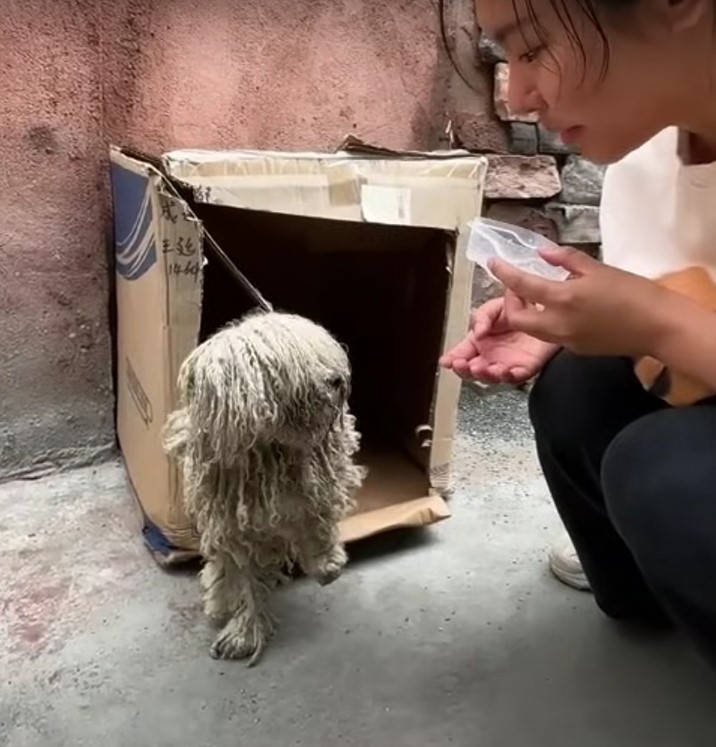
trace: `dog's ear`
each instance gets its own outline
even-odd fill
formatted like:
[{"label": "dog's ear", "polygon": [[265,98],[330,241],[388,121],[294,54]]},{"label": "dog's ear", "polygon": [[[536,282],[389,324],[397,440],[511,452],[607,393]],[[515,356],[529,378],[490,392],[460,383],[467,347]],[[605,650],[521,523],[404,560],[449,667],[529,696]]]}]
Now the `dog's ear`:
[{"label": "dog's ear", "polygon": [[186,405],[192,398],[195,387],[195,377],[194,373],[196,356],[193,352],[184,360],[180,368],[177,380],[177,398],[182,405]]},{"label": "dog's ear", "polygon": [[175,393],[176,402],[173,409],[168,415],[162,427],[161,434],[162,447],[167,455],[179,459],[185,456],[187,448],[196,441],[187,405],[193,390],[193,368],[192,361],[187,359],[180,368],[179,374],[177,378]]},{"label": "dog's ear", "polygon": [[218,462],[226,466],[231,465],[239,455],[254,447],[257,441],[270,441],[279,421],[279,408],[272,381],[272,371],[264,369],[259,362],[249,357],[240,360],[232,355],[218,355],[215,349],[207,347],[190,355],[183,366],[180,385],[196,438],[202,443],[198,445],[203,461]]}]

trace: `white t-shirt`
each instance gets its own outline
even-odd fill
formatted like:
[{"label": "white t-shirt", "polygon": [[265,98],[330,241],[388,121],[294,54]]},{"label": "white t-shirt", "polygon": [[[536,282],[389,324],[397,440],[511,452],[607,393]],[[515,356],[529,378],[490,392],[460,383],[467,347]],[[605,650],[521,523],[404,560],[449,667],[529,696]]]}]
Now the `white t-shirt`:
[{"label": "white t-shirt", "polygon": [[696,265],[705,268],[716,282],[716,163],[701,165],[684,165],[679,155],[679,133],[677,128],[667,128],[641,147],[607,169],[602,190],[600,217],[603,259],[606,264],[653,279]]}]

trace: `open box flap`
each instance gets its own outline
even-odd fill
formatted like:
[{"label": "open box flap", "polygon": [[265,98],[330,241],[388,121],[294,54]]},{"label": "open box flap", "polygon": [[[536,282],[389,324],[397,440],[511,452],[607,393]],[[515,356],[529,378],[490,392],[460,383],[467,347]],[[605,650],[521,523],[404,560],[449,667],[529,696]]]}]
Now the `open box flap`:
[{"label": "open box flap", "polygon": [[401,503],[387,505],[383,508],[358,514],[346,520],[341,527],[341,540],[346,543],[352,542],[378,534],[402,528],[414,528],[431,525],[450,517],[450,511],[444,499],[436,494]]},{"label": "open box flap", "polygon": [[280,153],[265,151],[226,151],[176,150],[162,156],[163,167],[168,176],[192,190],[194,199],[202,203],[327,219],[443,229],[451,231],[463,231],[466,223],[478,214],[482,199],[482,190],[487,164],[485,157],[458,151],[406,155],[374,149],[381,157],[357,153]]}]

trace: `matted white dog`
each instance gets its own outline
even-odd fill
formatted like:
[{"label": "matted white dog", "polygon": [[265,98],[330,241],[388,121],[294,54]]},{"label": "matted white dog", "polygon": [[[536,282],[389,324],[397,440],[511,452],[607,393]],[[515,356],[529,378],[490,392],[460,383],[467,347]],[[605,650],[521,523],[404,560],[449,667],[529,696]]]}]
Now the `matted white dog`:
[{"label": "matted white dog", "polygon": [[223,626],[210,651],[215,658],[258,660],[277,625],[267,606],[270,592],[295,564],[323,585],[339,577],[347,558],[339,539],[339,524],[354,507],[354,496],[366,473],[355,461],[360,441],[348,403],[351,373],[347,352],[326,329],[301,316],[274,312],[258,312],[220,330],[196,348],[182,364],[178,380],[179,409],[170,414],[164,429],[164,447],[182,466],[184,498],[188,515],[200,533],[204,565],[201,575],[206,615]]}]

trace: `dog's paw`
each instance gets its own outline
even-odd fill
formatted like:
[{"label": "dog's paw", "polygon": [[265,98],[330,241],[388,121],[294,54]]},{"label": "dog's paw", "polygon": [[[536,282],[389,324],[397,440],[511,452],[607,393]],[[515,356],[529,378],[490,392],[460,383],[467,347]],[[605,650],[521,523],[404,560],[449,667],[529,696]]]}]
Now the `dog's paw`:
[{"label": "dog's paw", "polygon": [[229,631],[225,630],[221,632],[212,645],[210,651],[210,656],[215,659],[234,660],[239,660],[251,658],[257,661],[266,642],[251,639],[234,631]]},{"label": "dog's paw", "polygon": [[230,620],[219,634],[212,645],[210,651],[211,657],[215,659],[236,660],[248,659],[248,665],[253,666],[258,662],[268,642],[275,632],[276,626],[270,615],[267,613],[262,615],[257,619],[247,619],[241,616]]},{"label": "dog's paw", "polygon": [[345,549],[341,546],[336,545],[324,558],[319,559],[316,563],[314,571],[312,575],[318,583],[324,586],[331,584],[340,577],[348,559]]}]

